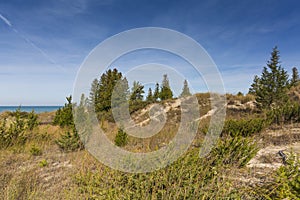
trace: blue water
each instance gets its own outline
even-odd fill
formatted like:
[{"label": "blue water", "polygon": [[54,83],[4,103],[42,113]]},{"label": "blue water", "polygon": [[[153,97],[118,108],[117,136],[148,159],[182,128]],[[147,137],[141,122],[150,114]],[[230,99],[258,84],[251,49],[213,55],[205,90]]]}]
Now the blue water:
[{"label": "blue water", "polygon": [[[58,110],[58,109],[62,107],[63,106],[21,106],[21,111],[30,112],[31,112],[33,109],[35,113],[49,112]],[[6,111],[17,111],[15,110],[19,108],[19,106],[0,106],[0,113]]]}]

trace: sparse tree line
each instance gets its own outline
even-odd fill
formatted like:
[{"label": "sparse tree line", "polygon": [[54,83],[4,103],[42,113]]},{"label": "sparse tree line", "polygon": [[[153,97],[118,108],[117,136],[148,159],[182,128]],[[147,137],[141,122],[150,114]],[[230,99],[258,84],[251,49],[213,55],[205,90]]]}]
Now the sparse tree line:
[{"label": "sparse tree line", "polygon": [[[107,120],[113,122],[114,120],[112,114],[112,105],[122,104],[125,100],[129,102],[129,112],[132,113],[143,108],[149,104],[174,98],[167,75],[163,75],[163,79],[161,85],[158,83],[155,84],[154,93],[151,88],[148,89],[148,93],[146,97],[145,96],[144,86],[138,81],[134,81],[130,91],[127,79],[115,67],[114,69],[110,69],[101,75],[100,79],[94,79],[91,85],[90,93],[88,98],[82,95],[79,105],[76,106],[78,115],[76,116],[80,118],[84,117],[85,119],[75,119],[79,123],[85,120],[89,117],[83,113],[86,108],[95,110],[99,120]],[[75,130],[74,118],[72,111],[73,107],[72,100],[72,96],[66,98],[67,102],[63,107],[57,111],[53,123],[62,127],[67,127],[71,129],[61,136],[57,143],[63,150],[70,151],[83,148],[83,144],[80,142],[80,138],[76,129]],[[115,138],[115,144],[119,146],[123,146],[127,144],[128,137],[125,131],[120,127]],[[180,97],[186,97],[191,95],[187,81],[185,79]]]},{"label": "sparse tree line", "polygon": [[[115,67],[113,70],[109,69],[105,73],[101,75],[100,80],[96,79],[92,82],[89,97],[89,102],[94,108],[97,113],[105,112],[109,112],[111,108],[111,99],[113,92],[113,90],[117,90],[118,92],[124,99],[129,101],[130,111],[133,112],[147,104],[165,100],[173,98],[173,93],[170,87],[169,78],[168,80],[167,74],[163,75],[163,79],[161,85],[157,82],[154,89],[149,88],[146,97],[144,87],[139,81],[134,81],[130,91],[127,79]],[[185,79],[183,90],[180,96],[182,97],[191,95],[188,85],[187,81]]]}]

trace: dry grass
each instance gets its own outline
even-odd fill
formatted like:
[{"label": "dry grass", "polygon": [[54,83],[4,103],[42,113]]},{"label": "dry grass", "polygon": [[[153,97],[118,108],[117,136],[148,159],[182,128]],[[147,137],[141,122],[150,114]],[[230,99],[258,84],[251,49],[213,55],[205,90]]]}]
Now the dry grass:
[{"label": "dry grass", "polygon": [[[254,199],[253,191],[261,191],[255,187],[264,185],[272,179],[273,169],[268,171],[263,168],[240,167],[232,165],[216,165],[216,161],[211,157],[199,159],[198,153],[210,121],[210,117],[201,120],[197,134],[192,146],[186,154],[173,164],[163,169],[148,174],[127,174],[108,168],[99,162],[85,150],[67,153],[61,152],[55,142],[65,130],[48,122],[54,117],[53,113],[44,113],[39,115],[40,125],[32,131],[28,132],[29,140],[22,146],[14,146],[7,149],[0,150],[0,199],[133,199]],[[156,150],[169,143],[177,132],[180,121],[180,108],[172,106],[167,114],[168,119],[166,124],[160,132],[151,138],[143,139],[129,137],[129,143],[123,148],[133,152],[148,152]],[[281,148],[289,146],[293,142],[300,142],[300,124],[295,124],[282,127],[273,127],[253,137],[259,142],[259,147],[263,149],[276,145]],[[257,162],[268,164],[273,164],[281,160],[275,155],[275,151],[267,151],[255,157]],[[201,115],[211,110],[209,93],[197,94]],[[114,123],[103,121],[100,123],[108,138],[113,141],[118,128]],[[251,111],[238,111],[229,110],[227,117],[236,119],[259,116]],[[300,145],[296,145],[295,152],[300,155]],[[249,98],[232,96],[233,100],[248,101],[236,98]],[[32,153],[34,147],[41,151],[36,154]],[[141,116],[145,121],[147,113],[147,109]],[[0,117],[6,117],[8,113],[2,113]]]}]

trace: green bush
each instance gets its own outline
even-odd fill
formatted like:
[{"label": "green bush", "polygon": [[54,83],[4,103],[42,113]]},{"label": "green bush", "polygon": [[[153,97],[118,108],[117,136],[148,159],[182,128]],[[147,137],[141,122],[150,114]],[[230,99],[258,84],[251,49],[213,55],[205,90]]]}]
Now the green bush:
[{"label": "green bush", "polygon": [[40,167],[44,167],[48,166],[48,163],[46,159],[44,159],[40,161],[39,164]]},{"label": "green bush", "polygon": [[29,130],[33,130],[38,124],[38,118],[37,113],[36,115],[34,111],[33,111],[29,113],[27,117],[27,125]]},{"label": "green bush", "polygon": [[34,156],[37,156],[42,155],[42,151],[38,146],[34,145],[30,148],[30,154]]},{"label": "green bush", "polygon": [[268,124],[266,120],[261,118],[254,118],[252,119],[243,119],[239,120],[231,119],[226,121],[222,132],[222,135],[229,135],[233,137],[240,136],[247,137],[253,135],[253,134],[261,132]]},{"label": "green bush", "polygon": [[229,137],[224,140],[220,140],[218,144],[212,151],[210,155],[210,158],[214,160],[213,161],[214,165],[226,165],[242,167],[246,165],[256,154],[258,151],[257,145],[256,144],[252,139],[239,136],[236,137],[232,137],[234,138]]},{"label": "green bush", "polygon": [[1,125],[0,128],[0,148],[6,148],[15,145],[22,145],[26,142],[27,138],[26,133],[25,135],[26,128],[26,124],[25,120],[21,117],[21,112],[19,107],[14,114],[15,116],[13,120],[8,125],[6,119],[3,120]]},{"label": "green bush", "polygon": [[114,141],[115,141],[115,145],[119,146],[120,147],[121,147],[125,146],[128,142],[128,137],[126,132],[121,128],[119,128]]},{"label": "green bush", "polygon": [[68,131],[61,135],[59,139],[56,142],[57,144],[63,151],[68,152],[78,150],[82,150],[84,147],[79,135],[75,128],[73,128],[73,131]]},{"label": "green bush", "polygon": [[70,96],[65,99],[67,99],[67,103],[65,103],[64,107],[57,110],[53,122],[54,125],[58,125],[62,127],[68,126],[69,127],[74,125],[74,122],[72,110],[73,105],[72,102],[72,96]]},{"label": "green bush", "polygon": [[278,124],[282,124],[290,122],[290,123],[295,122],[299,122],[300,120],[300,107],[299,103],[295,102],[288,102],[282,106],[277,108],[273,108],[273,109],[268,111],[267,113],[267,117],[270,122],[273,123]]},{"label": "green bush", "polygon": [[298,158],[297,158],[292,154],[287,161],[286,163],[287,164],[282,166],[275,171],[272,176],[272,181],[260,187],[255,188],[255,198],[260,199],[269,199],[267,200],[276,199],[300,199],[300,162]]}]

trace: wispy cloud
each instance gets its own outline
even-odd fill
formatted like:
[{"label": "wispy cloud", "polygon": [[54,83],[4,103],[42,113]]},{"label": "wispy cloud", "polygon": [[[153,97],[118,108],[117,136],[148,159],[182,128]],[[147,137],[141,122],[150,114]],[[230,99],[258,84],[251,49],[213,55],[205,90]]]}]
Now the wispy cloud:
[{"label": "wispy cloud", "polygon": [[10,21],[1,14],[0,13],[0,17],[3,22],[9,26],[12,27],[12,25]]},{"label": "wispy cloud", "polygon": [[27,37],[21,33],[16,29],[15,29],[10,21],[5,17],[1,14],[0,13],[0,17],[4,23],[8,25],[15,33],[25,41],[32,47],[36,50],[43,55],[43,57],[47,59],[48,61],[56,66],[61,70],[65,72],[67,71],[52,58],[42,49],[39,47],[32,41]]}]

